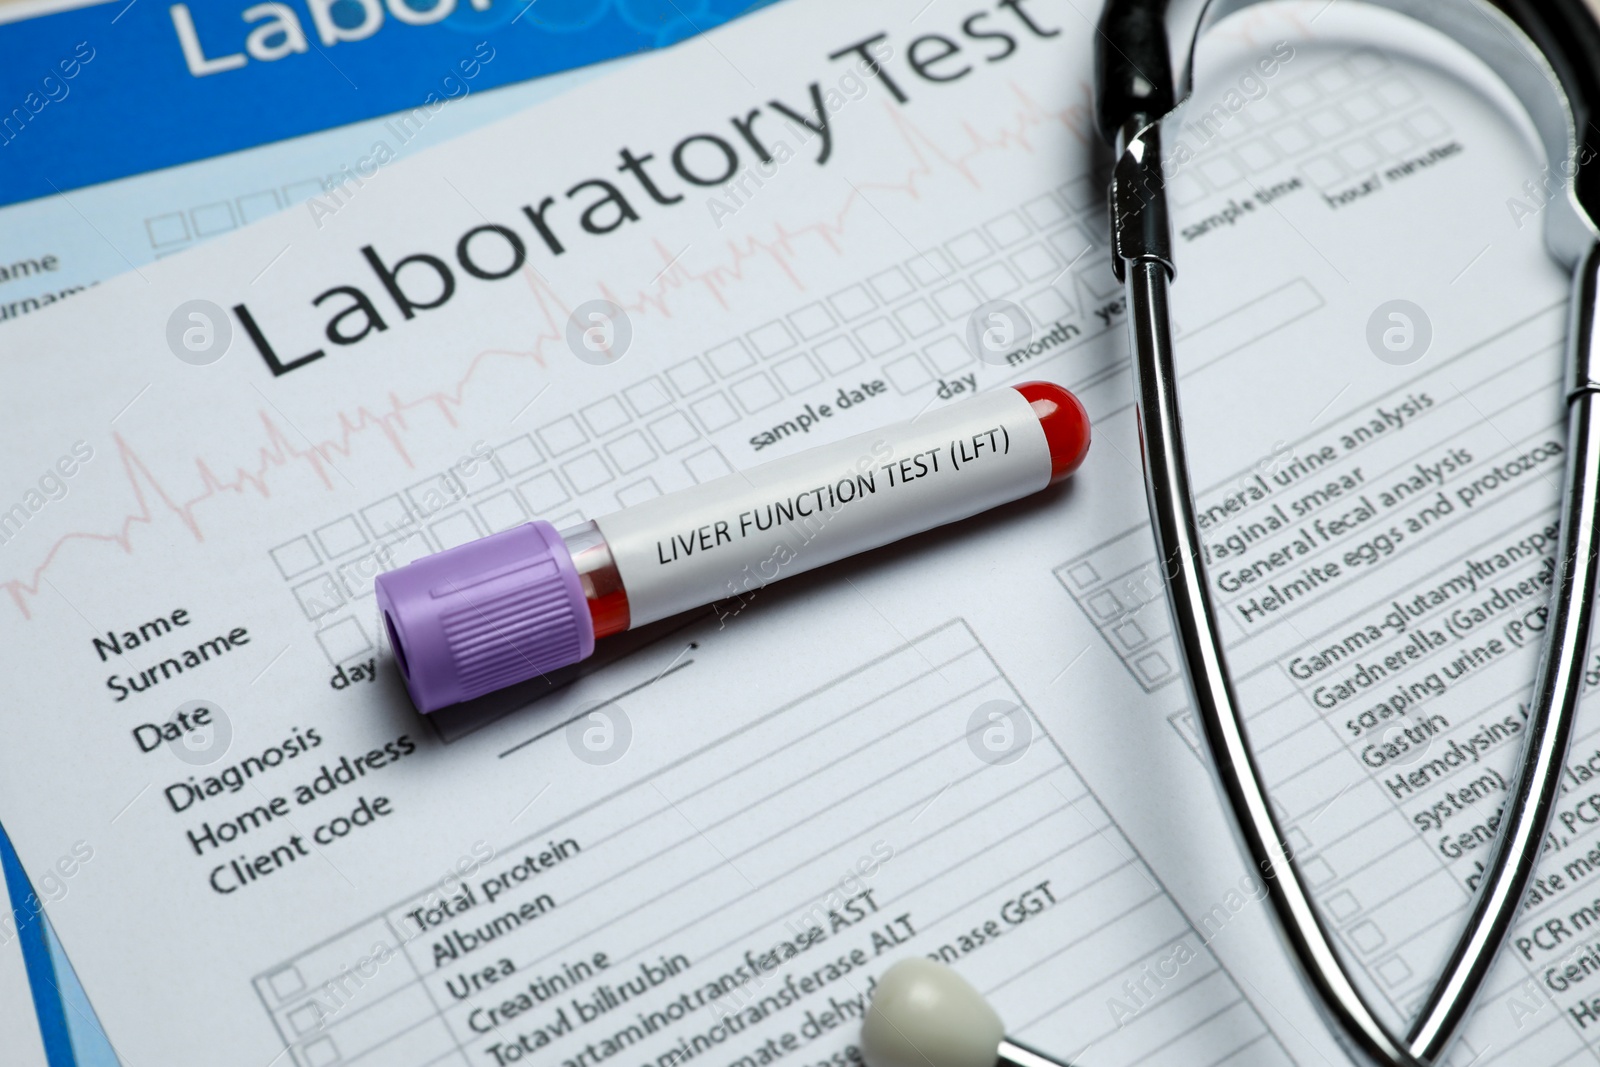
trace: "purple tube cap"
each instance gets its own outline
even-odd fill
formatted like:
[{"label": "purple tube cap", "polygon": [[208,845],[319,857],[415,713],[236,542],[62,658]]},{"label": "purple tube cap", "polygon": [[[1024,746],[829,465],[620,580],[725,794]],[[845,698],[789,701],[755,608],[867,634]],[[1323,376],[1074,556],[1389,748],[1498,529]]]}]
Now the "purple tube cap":
[{"label": "purple tube cap", "polygon": [[376,596],[395,657],[415,706],[424,713],[468,700],[583,660],[594,651],[593,627],[581,582],[566,544],[551,523],[536,521],[425,557],[375,579]]}]

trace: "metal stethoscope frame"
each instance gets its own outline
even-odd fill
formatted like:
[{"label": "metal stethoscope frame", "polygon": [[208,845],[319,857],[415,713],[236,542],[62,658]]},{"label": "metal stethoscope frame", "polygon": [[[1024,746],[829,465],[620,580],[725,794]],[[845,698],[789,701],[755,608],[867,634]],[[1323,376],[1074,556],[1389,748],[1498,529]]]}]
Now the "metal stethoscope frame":
[{"label": "metal stethoscope frame", "polygon": [[1337,1036],[1358,1061],[1380,1067],[1415,1067],[1439,1063],[1469,1012],[1526,894],[1558,794],[1581,689],[1599,564],[1600,437],[1595,417],[1600,391],[1595,294],[1600,286],[1600,239],[1591,210],[1600,206],[1600,164],[1585,166],[1600,143],[1588,111],[1600,72],[1600,31],[1580,0],[1506,0],[1497,7],[1480,0],[1366,0],[1444,32],[1486,62],[1521,100],[1542,139],[1552,174],[1564,179],[1545,211],[1545,240],[1550,253],[1573,272],[1573,285],[1566,353],[1567,450],[1558,564],[1522,757],[1468,924],[1409,1032],[1401,1039],[1380,1022],[1353,982],[1318,913],[1272,808],[1240,714],[1207,581],[1182,435],[1167,292],[1174,268],[1162,173],[1160,120],[1191,90],[1193,46],[1208,27],[1252,0],[1106,0],[1097,38],[1097,105],[1100,130],[1116,151],[1110,190],[1113,264],[1125,286],[1149,507],[1168,597],[1196,711],[1247,859],[1264,877],[1274,915],[1293,957]]}]

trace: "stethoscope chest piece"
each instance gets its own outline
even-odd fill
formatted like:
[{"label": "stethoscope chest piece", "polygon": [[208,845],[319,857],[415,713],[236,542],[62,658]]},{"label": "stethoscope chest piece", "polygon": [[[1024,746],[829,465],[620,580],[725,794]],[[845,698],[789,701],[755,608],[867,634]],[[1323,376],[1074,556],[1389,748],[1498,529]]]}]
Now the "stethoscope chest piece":
[{"label": "stethoscope chest piece", "polygon": [[863,1025],[862,1052],[868,1067],[1062,1067],[1059,1061],[1049,1059],[1006,1038],[1000,1017],[977,990],[951,968],[923,957],[912,957],[895,963],[879,978]]}]

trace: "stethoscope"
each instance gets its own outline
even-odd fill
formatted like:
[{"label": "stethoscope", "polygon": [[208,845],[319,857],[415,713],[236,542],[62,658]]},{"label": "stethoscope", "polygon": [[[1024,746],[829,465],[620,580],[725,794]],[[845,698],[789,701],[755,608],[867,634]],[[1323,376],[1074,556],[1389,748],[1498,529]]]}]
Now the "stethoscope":
[{"label": "stethoscope", "polygon": [[[1248,744],[1209,590],[1182,435],[1168,293],[1175,271],[1161,160],[1161,121],[1191,90],[1194,45],[1208,27],[1257,0],[1106,0],[1096,39],[1098,124],[1115,155],[1110,191],[1113,266],[1125,288],[1148,502],[1171,611],[1194,706],[1247,861],[1264,876],[1273,913],[1291,955],[1338,1038],[1357,1061],[1377,1067],[1423,1067],[1440,1062],[1471,1010],[1529,886],[1558,795],[1581,688],[1600,563],[1600,439],[1594,417],[1600,402],[1600,324],[1596,318],[1600,240],[1593,209],[1600,206],[1600,166],[1586,166],[1600,147],[1600,131],[1591,126],[1590,103],[1600,100],[1600,28],[1580,0],[1368,0],[1447,34],[1483,60],[1516,94],[1535,125],[1560,186],[1545,209],[1545,245],[1574,277],[1566,348],[1567,456],[1557,570],[1520,763],[1468,922],[1410,1029],[1403,1038],[1381,1023],[1355,984],[1313,905],[1311,894],[1269,804],[1267,787]],[[926,959],[899,962],[880,978],[863,1028],[863,1051],[870,1067],[1054,1067],[1059,1063],[1010,1040],[981,996],[952,971]]]}]

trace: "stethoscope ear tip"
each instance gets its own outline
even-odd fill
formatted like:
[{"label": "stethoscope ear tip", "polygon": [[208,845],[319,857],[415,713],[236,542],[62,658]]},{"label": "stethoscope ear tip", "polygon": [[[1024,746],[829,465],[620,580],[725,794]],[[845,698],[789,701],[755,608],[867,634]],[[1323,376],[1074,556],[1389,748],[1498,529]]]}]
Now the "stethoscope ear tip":
[{"label": "stethoscope ear tip", "polygon": [[921,956],[895,962],[878,980],[862,1028],[862,1054],[868,1067],[995,1067],[1005,1035],[1000,1018],[976,989],[949,967]]}]

